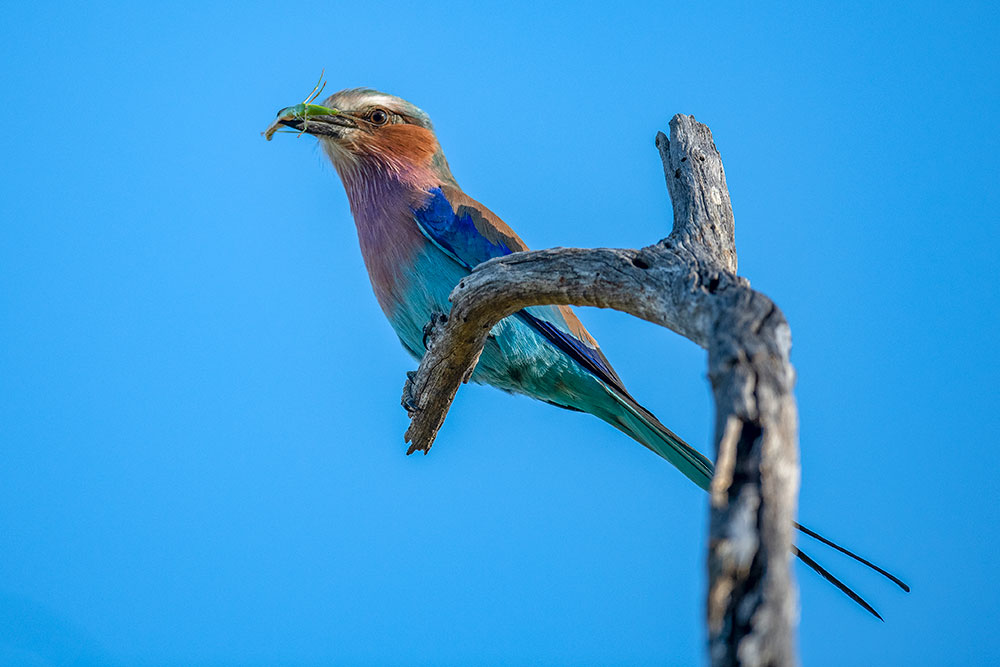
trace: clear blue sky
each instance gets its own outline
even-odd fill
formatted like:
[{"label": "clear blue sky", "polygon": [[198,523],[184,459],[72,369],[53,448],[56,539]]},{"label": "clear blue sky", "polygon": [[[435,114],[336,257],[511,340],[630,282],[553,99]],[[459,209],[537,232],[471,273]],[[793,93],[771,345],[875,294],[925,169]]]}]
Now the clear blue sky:
[{"label": "clear blue sky", "polygon": [[[517,228],[531,246],[641,246],[667,235],[671,211],[652,138],[679,111],[709,123],[725,161],[736,217],[741,273],[780,304],[793,328],[803,467],[801,519],[898,573],[914,586],[909,596],[828,550],[812,551],[877,605],[887,622],[875,621],[801,566],[801,653],[806,664],[988,664],[998,660],[1000,567],[997,248],[1000,172],[998,15],[993,3],[832,3],[828,6],[671,3],[595,3],[555,10],[543,4],[288,2],[278,4],[10,3],[0,27],[0,449],[0,663],[19,664],[525,664],[689,664],[703,662],[706,498],[671,467],[598,420],[475,386],[464,388],[430,456],[404,457],[405,414],[398,403],[405,371],[413,368],[371,296],[342,186],[310,137],[259,137],[277,109],[302,100],[324,67],[331,88],[371,86],[408,98],[430,113],[460,184]],[[703,351],[667,331],[614,312],[581,313],[634,394],[694,445],[709,447],[712,410]]]}]

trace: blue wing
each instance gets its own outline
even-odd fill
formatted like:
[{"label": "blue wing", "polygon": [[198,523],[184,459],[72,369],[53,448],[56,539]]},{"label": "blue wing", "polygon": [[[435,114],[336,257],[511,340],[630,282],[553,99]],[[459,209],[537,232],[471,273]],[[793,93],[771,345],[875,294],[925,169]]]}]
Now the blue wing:
[{"label": "blue wing", "polygon": [[422,234],[461,265],[470,270],[477,265],[492,258],[506,255],[526,249],[517,237],[504,239],[495,234],[493,241],[480,231],[474,218],[475,214],[479,213],[481,228],[485,219],[481,212],[469,206],[461,206],[456,210],[440,188],[436,188],[430,191],[430,197],[421,208],[412,210]]},{"label": "blue wing", "polygon": [[[413,209],[414,218],[424,236],[449,256],[468,270],[487,260],[528,249],[522,240],[493,213],[456,189],[449,188],[450,199],[440,187],[430,191],[430,198],[419,208]],[[621,380],[597,345],[568,308],[549,306],[520,311],[514,315],[602,381],[628,396]],[[579,336],[571,331],[575,328]]]}]

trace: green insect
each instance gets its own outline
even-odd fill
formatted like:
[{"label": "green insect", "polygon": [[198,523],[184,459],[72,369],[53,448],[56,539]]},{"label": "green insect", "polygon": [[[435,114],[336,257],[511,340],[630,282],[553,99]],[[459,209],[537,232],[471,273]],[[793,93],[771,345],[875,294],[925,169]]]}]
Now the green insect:
[{"label": "green insect", "polygon": [[276,118],[266,129],[262,134],[269,142],[275,132],[281,131],[282,121],[289,120],[303,120],[303,128],[298,132],[298,136],[304,132],[310,118],[318,116],[333,116],[341,114],[339,110],[312,103],[322,92],[326,84],[323,80],[323,72],[321,72],[320,79],[312,91],[303,102],[280,110]]}]

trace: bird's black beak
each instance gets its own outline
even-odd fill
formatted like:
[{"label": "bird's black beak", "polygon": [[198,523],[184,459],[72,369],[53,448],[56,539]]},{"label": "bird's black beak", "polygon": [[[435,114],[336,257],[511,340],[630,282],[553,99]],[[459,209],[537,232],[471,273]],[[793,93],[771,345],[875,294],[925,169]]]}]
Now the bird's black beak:
[{"label": "bird's black beak", "polygon": [[317,136],[330,136],[336,138],[340,138],[344,129],[358,127],[357,121],[350,115],[337,109],[315,104],[302,103],[282,109],[278,112],[277,117],[262,134],[269,141],[278,129],[283,126],[289,127],[299,131]]}]

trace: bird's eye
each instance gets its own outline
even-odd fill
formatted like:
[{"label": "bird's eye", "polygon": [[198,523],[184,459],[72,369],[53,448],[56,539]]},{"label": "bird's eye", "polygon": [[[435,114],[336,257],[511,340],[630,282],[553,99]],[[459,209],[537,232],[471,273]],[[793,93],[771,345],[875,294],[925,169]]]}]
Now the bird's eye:
[{"label": "bird's eye", "polygon": [[389,117],[386,111],[382,109],[374,109],[369,115],[369,120],[375,125],[384,125],[388,121]]}]

